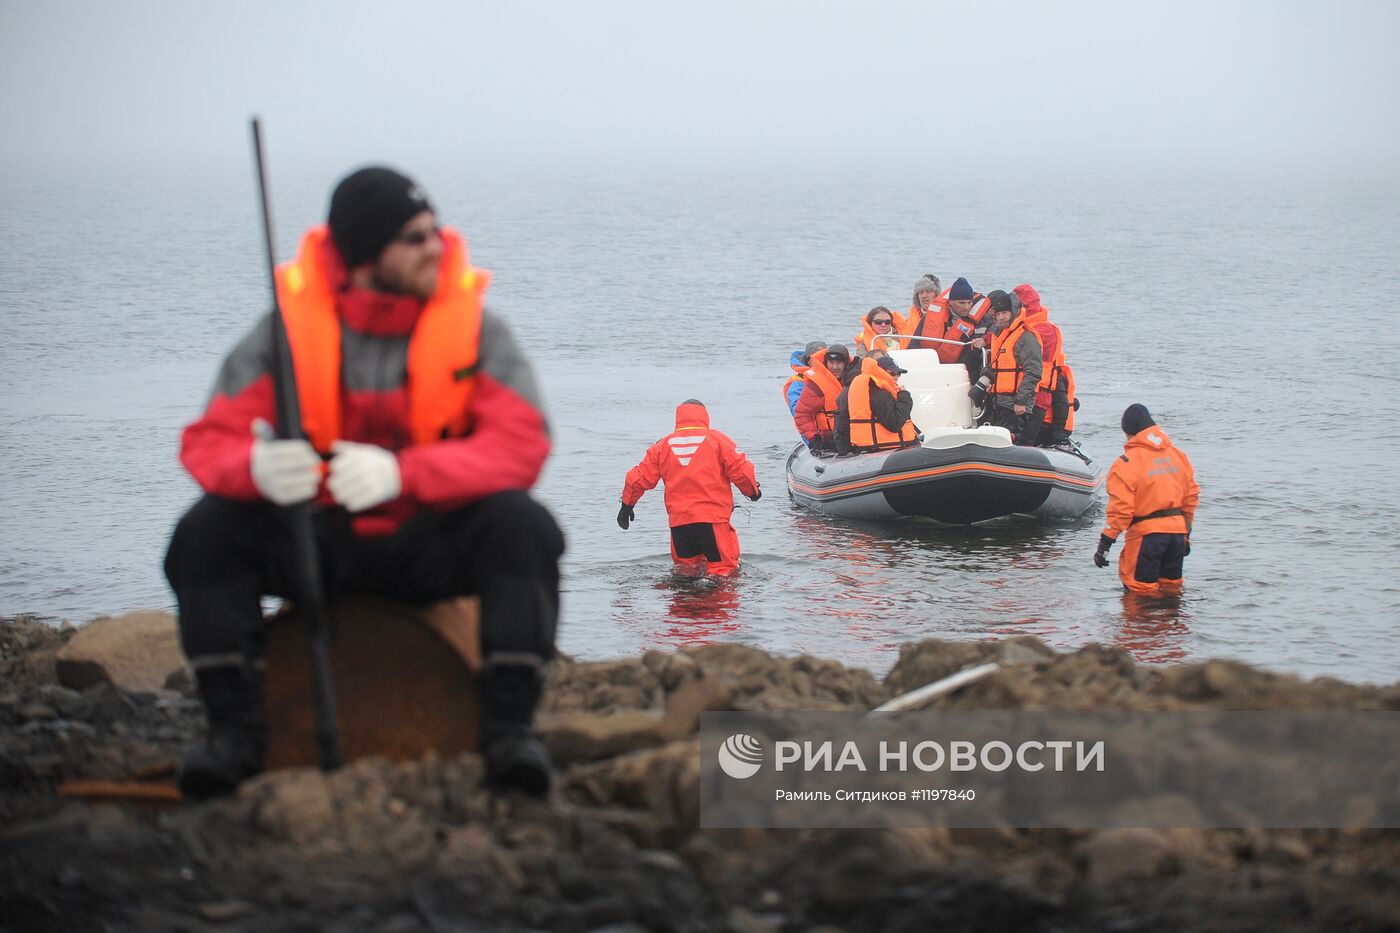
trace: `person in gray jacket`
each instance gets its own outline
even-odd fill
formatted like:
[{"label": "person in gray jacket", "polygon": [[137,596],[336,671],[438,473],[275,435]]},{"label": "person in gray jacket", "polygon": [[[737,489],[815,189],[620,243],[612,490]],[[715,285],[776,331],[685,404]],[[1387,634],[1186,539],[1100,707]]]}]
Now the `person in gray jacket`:
[{"label": "person in gray jacket", "polygon": [[1043,372],[1042,346],[1038,334],[1025,325],[1024,314],[1013,311],[1012,297],[1003,292],[991,294],[993,321],[988,335],[989,355],[981,376],[968,393],[975,407],[983,410],[978,422],[1007,428],[1012,434],[1013,442],[1020,443],[1025,431],[1026,418],[1034,408],[1036,391]]}]

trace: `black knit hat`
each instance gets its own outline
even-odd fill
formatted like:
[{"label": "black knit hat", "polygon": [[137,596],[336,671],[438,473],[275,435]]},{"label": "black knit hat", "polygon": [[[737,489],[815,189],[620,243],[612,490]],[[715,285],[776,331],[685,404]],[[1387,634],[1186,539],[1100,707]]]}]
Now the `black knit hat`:
[{"label": "black knit hat", "polygon": [[989,300],[991,308],[994,312],[1002,310],[1009,311],[1013,310],[1011,297],[1006,291],[998,289],[988,293],[987,297]]},{"label": "black knit hat", "polygon": [[424,192],[409,178],[389,168],[374,166],[358,170],[341,180],[332,194],[328,215],[329,234],[349,268],[374,261],[408,221],[419,213],[432,208]]},{"label": "black knit hat", "polygon": [[964,300],[970,300],[974,298],[975,292],[967,279],[963,277],[958,277],[949,289],[949,301]]},{"label": "black knit hat", "polygon": [[1125,410],[1122,417],[1121,426],[1125,434],[1130,437],[1135,435],[1149,427],[1156,425],[1148,409],[1140,403],[1134,403]]}]

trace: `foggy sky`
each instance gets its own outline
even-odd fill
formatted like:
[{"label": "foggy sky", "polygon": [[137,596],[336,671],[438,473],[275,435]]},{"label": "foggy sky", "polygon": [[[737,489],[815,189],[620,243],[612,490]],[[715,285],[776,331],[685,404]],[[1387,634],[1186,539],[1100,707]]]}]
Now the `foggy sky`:
[{"label": "foggy sky", "polygon": [[838,159],[975,161],[1031,153],[1044,162],[1159,158],[1394,162],[1400,154],[1400,61],[1391,48],[1400,34],[1400,4],[1387,2],[1051,3],[673,3],[612,0],[585,2],[222,3],[74,0],[0,0],[0,157],[7,166],[140,159],[246,158],[246,118],[260,112],[281,155],[369,157],[411,161],[420,154],[489,153],[509,158]]}]

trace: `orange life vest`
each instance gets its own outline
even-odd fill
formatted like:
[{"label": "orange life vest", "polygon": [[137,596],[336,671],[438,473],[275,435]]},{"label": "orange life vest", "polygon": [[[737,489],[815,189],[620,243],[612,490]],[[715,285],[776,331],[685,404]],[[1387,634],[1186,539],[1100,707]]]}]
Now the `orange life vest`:
[{"label": "orange life vest", "polygon": [[[964,342],[971,340],[982,320],[990,308],[990,300],[983,296],[975,295],[970,310],[970,319],[961,317],[949,309],[947,326],[942,336],[946,339]],[[963,348],[945,344],[930,344],[938,350],[941,363],[955,363],[963,352]]]},{"label": "orange life vest", "polygon": [[995,395],[1014,395],[1018,389],[1024,371],[1015,358],[1014,347],[1021,334],[1030,333],[1035,339],[1039,348],[1042,339],[1034,329],[1028,327],[1023,312],[1010,323],[1005,330],[994,336],[988,366],[993,376],[993,383],[990,392]]},{"label": "orange life vest", "polygon": [[[469,265],[464,241],[454,229],[442,228],[443,250],[437,290],[424,307],[410,337],[407,353],[407,387],[410,433],[415,445],[468,434],[472,427],[470,405],[475,389],[484,294],[490,282],[490,272]],[[341,323],[321,259],[327,228],[319,225],[304,235],[297,257],[277,268],[276,287],[292,355],[304,431],[316,450],[327,454],[342,431]]]},{"label": "orange life vest", "polygon": [[[933,301],[927,312],[923,311],[917,304],[912,305],[904,327],[900,332],[906,336],[942,337],[946,329],[950,313],[947,306],[949,289],[945,289]],[[905,339],[901,342],[900,349],[930,349],[937,348],[939,344],[926,341]]]},{"label": "orange life vest", "polygon": [[837,409],[837,401],[842,389],[841,381],[825,366],[825,356],[828,350],[824,349],[811,354],[811,367],[805,374],[806,378],[817,386],[823,397],[823,409],[816,417],[817,427],[822,434],[831,435],[834,430],[835,417]]},{"label": "orange life vest", "polygon": [[788,402],[788,391],[791,385],[796,382],[802,382],[806,379],[803,374],[795,374],[788,377],[786,381],[782,384],[781,395],[786,405]]},{"label": "orange life vest", "polygon": [[1039,386],[1039,390],[1052,391],[1059,387],[1060,371],[1065,363],[1063,334],[1060,328],[1048,319],[1048,310],[1042,307],[1040,311],[1026,314],[1028,324],[1037,332],[1042,328],[1050,328],[1058,338],[1057,347],[1054,358],[1046,361]]},{"label": "orange life vest", "polygon": [[906,419],[898,432],[890,431],[875,418],[870,399],[872,385],[887,391],[893,398],[900,391],[896,378],[878,365],[876,361],[867,357],[862,363],[860,373],[851,383],[848,396],[850,431],[850,443],[852,448],[860,450],[887,450],[910,446],[917,442],[917,433],[911,421]]},{"label": "orange life vest", "polygon": [[[881,349],[885,350],[903,348],[899,345],[908,341],[898,341],[900,334],[904,333],[907,323],[905,317],[896,312],[890,311],[893,327],[887,335],[877,335],[881,338],[877,343],[873,342],[877,336],[873,328],[868,321],[863,321],[862,332],[853,339],[860,351],[867,353],[872,349]],[[883,338],[894,338],[892,341]]]},{"label": "orange life vest", "polygon": [[[1075,406],[1076,384],[1072,370],[1067,364],[1063,364],[1059,367],[1060,371],[1059,378],[1062,378],[1066,389],[1069,405],[1067,419],[1063,429],[1067,434],[1073,431],[1075,423]],[[1047,420],[1053,420],[1053,412],[1047,412]]]}]

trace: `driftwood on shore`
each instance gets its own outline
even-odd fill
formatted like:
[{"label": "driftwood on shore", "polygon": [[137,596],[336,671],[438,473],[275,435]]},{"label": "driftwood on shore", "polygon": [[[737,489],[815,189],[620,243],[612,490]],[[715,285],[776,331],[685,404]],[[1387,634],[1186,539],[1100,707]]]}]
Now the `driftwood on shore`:
[{"label": "driftwood on shore", "polygon": [[54,788],[74,777],[119,777],[168,758],[200,732],[201,714],[179,665],[132,688],[95,673],[103,659],[88,654],[78,681],[60,658],[75,634],[17,618],[0,625],[0,929],[434,930],[496,928],[651,930],[1131,929],[1388,929],[1400,915],[1400,833],[1389,831],[1073,830],[699,831],[695,727],[701,710],[866,710],[967,669],[995,663],[994,671],[930,701],[936,709],[1400,709],[1400,687],[1377,688],[1273,674],[1224,660],[1157,669],[1138,666],[1121,650],[1093,646],[1060,655],[1034,639],[908,645],[885,679],[824,659],[776,656],[748,646],[721,645],[608,662],[556,662],[539,721],[560,766],[559,785],[548,803],[487,793],[477,755],[431,755],[406,763],[364,758],[329,776],[312,769],[279,770],[249,781],[233,798],[163,810],[58,799]]}]

